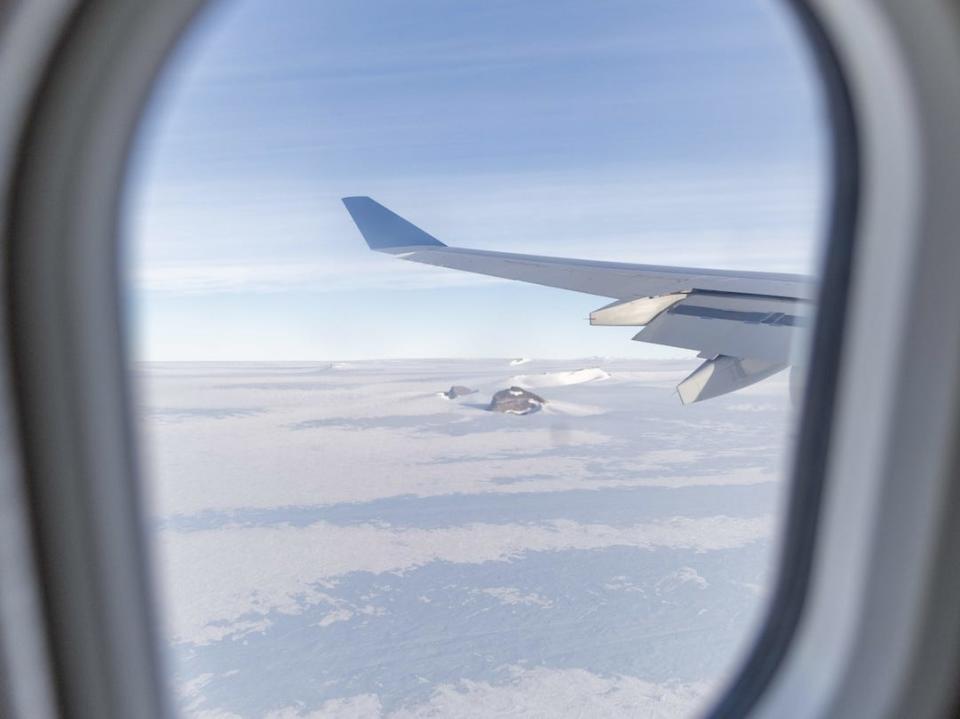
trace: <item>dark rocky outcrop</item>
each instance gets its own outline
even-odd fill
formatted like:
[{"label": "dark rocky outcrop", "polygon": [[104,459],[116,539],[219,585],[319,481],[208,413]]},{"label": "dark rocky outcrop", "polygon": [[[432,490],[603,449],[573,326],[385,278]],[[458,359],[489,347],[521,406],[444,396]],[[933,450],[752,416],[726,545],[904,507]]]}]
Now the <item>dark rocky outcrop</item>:
[{"label": "dark rocky outcrop", "polygon": [[514,414],[529,414],[539,411],[546,402],[542,397],[515,385],[494,394],[488,409],[492,411]]},{"label": "dark rocky outcrop", "polygon": [[450,387],[450,389],[442,394],[449,399],[454,399],[458,397],[473,394],[477,392],[477,390],[461,385],[455,385]]}]

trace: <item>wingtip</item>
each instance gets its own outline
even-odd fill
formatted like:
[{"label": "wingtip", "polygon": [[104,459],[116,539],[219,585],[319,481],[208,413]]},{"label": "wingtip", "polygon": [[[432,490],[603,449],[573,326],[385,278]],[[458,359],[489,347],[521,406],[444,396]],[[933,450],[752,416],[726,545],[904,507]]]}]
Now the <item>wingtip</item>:
[{"label": "wingtip", "polygon": [[340,198],[370,249],[381,251],[390,251],[398,248],[413,247],[446,247],[441,242],[368,196],[351,196]]}]

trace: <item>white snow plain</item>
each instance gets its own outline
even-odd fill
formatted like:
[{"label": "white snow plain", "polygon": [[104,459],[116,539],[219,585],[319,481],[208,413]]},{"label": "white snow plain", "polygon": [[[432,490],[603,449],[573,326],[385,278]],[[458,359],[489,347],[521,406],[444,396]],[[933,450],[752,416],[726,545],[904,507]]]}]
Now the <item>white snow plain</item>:
[{"label": "white snow plain", "polygon": [[542,388],[564,386],[609,379],[609,373],[598,367],[592,367],[569,371],[552,371],[535,374],[516,375],[511,382],[524,388]]},{"label": "white snow plain", "polygon": [[[322,717],[680,717],[695,712],[747,645],[764,599],[792,413],[784,380],[777,377],[731,396],[683,408],[672,389],[692,363],[635,360],[527,361],[528,374],[512,377],[509,359],[295,363],[180,363],[143,365],[139,370],[144,448],[170,671],[184,717]],[[523,417],[485,411],[491,394],[512,384],[537,388],[547,400],[544,411]],[[436,393],[457,383],[477,388],[479,393],[445,401]]]},{"label": "white snow plain", "polygon": [[[340,526],[323,521],[306,527],[232,527],[176,533],[168,537],[163,548],[167,573],[162,586],[174,590],[168,601],[172,623],[168,633],[177,641],[201,644],[250,631],[250,616],[274,613],[300,614],[306,606],[327,602],[330,594],[317,588],[328,587],[330,581],[349,572],[400,573],[433,562],[468,564],[514,561],[528,553],[581,549],[591,550],[617,546],[647,549],[670,548],[702,552],[739,547],[769,537],[769,518],[735,518],[714,516],[701,518],[675,517],[669,520],[620,527],[558,519],[538,524],[476,524],[430,529],[386,527],[370,524]],[[181,602],[180,587],[191,587],[192,599]],[[320,553],[317,548],[338,547],[336,552]]]}]

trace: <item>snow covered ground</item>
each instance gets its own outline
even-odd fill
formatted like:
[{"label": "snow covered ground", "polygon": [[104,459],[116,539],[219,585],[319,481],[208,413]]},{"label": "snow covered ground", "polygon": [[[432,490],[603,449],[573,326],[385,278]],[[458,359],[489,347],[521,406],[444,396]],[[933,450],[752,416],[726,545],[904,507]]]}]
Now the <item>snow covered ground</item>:
[{"label": "snow covered ground", "polygon": [[[145,464],[171,673],[185,717],[301,719],[319,717],[678,717],[691,715],[731,670],[756,626],[767,582],[792,414],[783,377],[726,397],[683,408],[672,387],[694,367],[691,362],[626,360],[524,361],[523,374],[508,359],[420,360],[320,363],[177,363],[145,365],[139,370]],[[534,389],[548,401],[542,411],[524,417],[485,411],[493,392],[514,385]],[[455,384],[480,391],[450,400],[437,395]]]}]

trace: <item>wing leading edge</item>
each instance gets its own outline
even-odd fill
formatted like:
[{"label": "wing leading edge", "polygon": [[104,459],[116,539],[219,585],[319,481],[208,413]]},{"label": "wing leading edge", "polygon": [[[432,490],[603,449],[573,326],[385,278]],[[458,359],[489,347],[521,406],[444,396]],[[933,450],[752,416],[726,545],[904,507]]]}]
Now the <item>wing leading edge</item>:
[{"label": "wing leading edge", "polygon": [[635,340],[696,350],[705,362],[677,386],[683,403],[697,402],[748,386],[790,366],[794,333],[809,322],[815,285],[810,278],[799,275],[687,268],[571,259],[449,247],[369,197],[349,197],[342,200],[370,249],[410,261],[575,291],[616,300],[590,314],[591,325],[643,326]]}]

